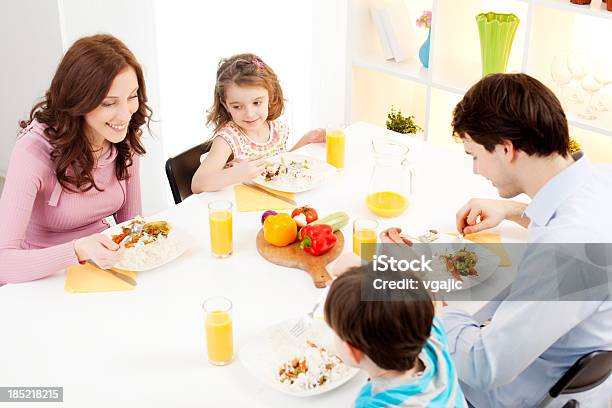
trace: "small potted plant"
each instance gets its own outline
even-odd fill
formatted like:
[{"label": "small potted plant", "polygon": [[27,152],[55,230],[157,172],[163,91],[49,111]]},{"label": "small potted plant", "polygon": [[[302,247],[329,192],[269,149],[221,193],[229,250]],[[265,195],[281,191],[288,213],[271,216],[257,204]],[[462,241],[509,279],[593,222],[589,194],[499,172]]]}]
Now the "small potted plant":
[{"label": "small potted plant", "polygon": [[386,125],[387,129],[400,133],[405,134],[415,134],[424,130],[413,122],[414,116],[403,116],[400,109],[396,110],[392,106],[390,111],[387,115]]}]

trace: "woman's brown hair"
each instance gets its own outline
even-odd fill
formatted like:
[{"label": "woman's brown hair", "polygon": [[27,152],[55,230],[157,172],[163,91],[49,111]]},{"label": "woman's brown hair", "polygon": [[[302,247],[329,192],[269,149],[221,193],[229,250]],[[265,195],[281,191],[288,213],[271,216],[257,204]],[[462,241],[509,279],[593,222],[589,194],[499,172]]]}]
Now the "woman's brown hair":
[{"label": "woman's brown hair", "polygon": [[141,141],[142,131],[140,126],[150,122],[152,111],[146,104],[147,100],[144,76],[140,65],[130,50],[118,39],[110,35],[94,35],[77,40],[65,54],[43,99],[31,109],[29,120],[19,122],[22,128],[27,127],[34,119],[48,126],[45,130],[45,134],[52,146],[51,158],[54,162],[57,179],[63,187],[72,192],[85,191],[95,188],[100,191],[93,178],[92,171],[95,164],[94,153],[90,142],[86,136],[84,115],[98,107],[107,95],[114,79],[123,69],[130,67],[134,69],[138,82],[138,109],[132,116],[128,126],[127,136],[122,142],[114,144],[117,151],[117,157],[115,161],[115,173],[118,180],[128,179],[128,169],[132,164],[132,155],[146,153]]},{"label": "woman's brown hair", "polygon": [[257,56],[249,53],[235,55],[226,59],[221,60],[218,66],[213,105],[208,112],[206,125],[213,124],[215,133],[228,122],[232,120],[231,116],[224,106],[226,95],[226,87],[231,84],[247,87],[263,87],[268,91],[269,97],[268,116],[267,120],[274,120],[281,116],[284,109],[284,103],[283,92],[278,79],[273,70]]},{"label": "woman's brown hair", "polygon": [[362,298],[366,291],[372,291],[372,284],[377,278],[388,279],[419,279],[413,274],[402,272],[382,274],[373,271],[370,264],[349,269],[334,281],[328,293],[324,308],[325,320],[336,333],[339,338],[364,353],[379,367],[386,370],[407,371],[414,367],[418,356],[430,336],[434,315],[434,307],[429,293],[419,285],[418,289],[405,290],[395,293],[384,293],[380,301]]},{"label": "woman's brown hair", "polygon": [[489,153],[505,140],[510,140],[515,148],[529,155],[546,156],[556,153],[565,157],[569,154],[569,135],[567,119],[560,102],[551,90],[539,81],[523,73],[491,74],[483,78],[470,88],[453,110],[452,126],[454,135],[463,138],[467,135],[475,142],[483,146]]}]

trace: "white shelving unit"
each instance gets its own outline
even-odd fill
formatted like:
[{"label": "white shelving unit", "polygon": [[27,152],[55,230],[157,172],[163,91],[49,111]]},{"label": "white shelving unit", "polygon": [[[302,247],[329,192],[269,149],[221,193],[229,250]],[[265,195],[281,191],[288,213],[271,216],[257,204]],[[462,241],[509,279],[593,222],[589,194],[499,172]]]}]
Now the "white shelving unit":
[{"label": "white shelving unit", "polygon": [[[554,56],[581,48],[593,61],[612,54],[612,47],[608,41],[612,36],[612,12],[608,12],[601,0],[593,0],[591,6],[576,6],[565,0],[403,0],[413,20],[406,23],[412,25],[423,10],[431,10],[433,14],[429,68],[424,68],[416,55],[408,61],[397,63],[384,59],[376,30],[370,16],[369,8],[386,0],[348,0],[347,45],[346,122],[365,121],[384,126],[386,114],[392,106],[401,109],[403,114],[414,115],[416,123],[425,129],[423,138],[438,143],[446,143],[452,140],[450,125],[452,109],[469,87],[481,78],[480,45],[475,16],[482,12],[492,11],[517,14],[520,21],[513,43],[507,72],[525,72],[539,79],[552,89],[557,90],[550,76],[550,65]],[[585,108],[584,104],[566,106],[571,132],[583,145],[588,154],[588,146],[600,153],[601,148],[607,148],[612,161],[612,106],[609,112],[599,112],[596,120],[582,120],[576,113]],[[426,30],[417,28],[419,47],[426,39]]]}]

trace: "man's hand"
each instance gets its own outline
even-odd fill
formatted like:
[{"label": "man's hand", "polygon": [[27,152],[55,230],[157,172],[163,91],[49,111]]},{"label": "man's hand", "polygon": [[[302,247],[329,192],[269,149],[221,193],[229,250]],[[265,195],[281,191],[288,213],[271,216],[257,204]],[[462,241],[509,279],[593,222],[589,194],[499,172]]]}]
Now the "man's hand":
[{"label": "man's hand", "polygon": [[512,220],[526,227],[528,223],[528,219],[522,216],[524,210],[527,206],[522,203],[506,200],[500,200],[475,198],[469,200],[456,214],[456,225],[458,232],[464,235],[475,233],[488,229],[493,228],[500,224],[505,219]]}]

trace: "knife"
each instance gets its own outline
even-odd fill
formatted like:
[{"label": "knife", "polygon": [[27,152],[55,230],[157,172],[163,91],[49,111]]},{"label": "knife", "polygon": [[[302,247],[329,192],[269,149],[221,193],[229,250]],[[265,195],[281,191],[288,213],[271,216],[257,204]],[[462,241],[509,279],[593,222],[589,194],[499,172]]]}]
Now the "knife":
[{"label": "knife", "polygon": [[93,265],[97,267],[99,269],[109,273],[112,275],[133,286],[137,286],[137,282],[132,278],[131,277],[115,271],[114,270],[102,268],[94,262],[90,260],[89,262]]},{"label": "knife", "polygon": [[133,286],[137,286],[137,282],[132,278],[131,277],[115,271],[108,269],[103,269],[118,278],[129,284]]},{"label": "knife", "polygon": [[288,203],[294,206],[297,206],[297,202],[294,200],[284,196],[272,192],[257,185],[253,183],[251,183],[243,182],[242,184],[248,187],[258,191],[266,194],[280,200]]}]

